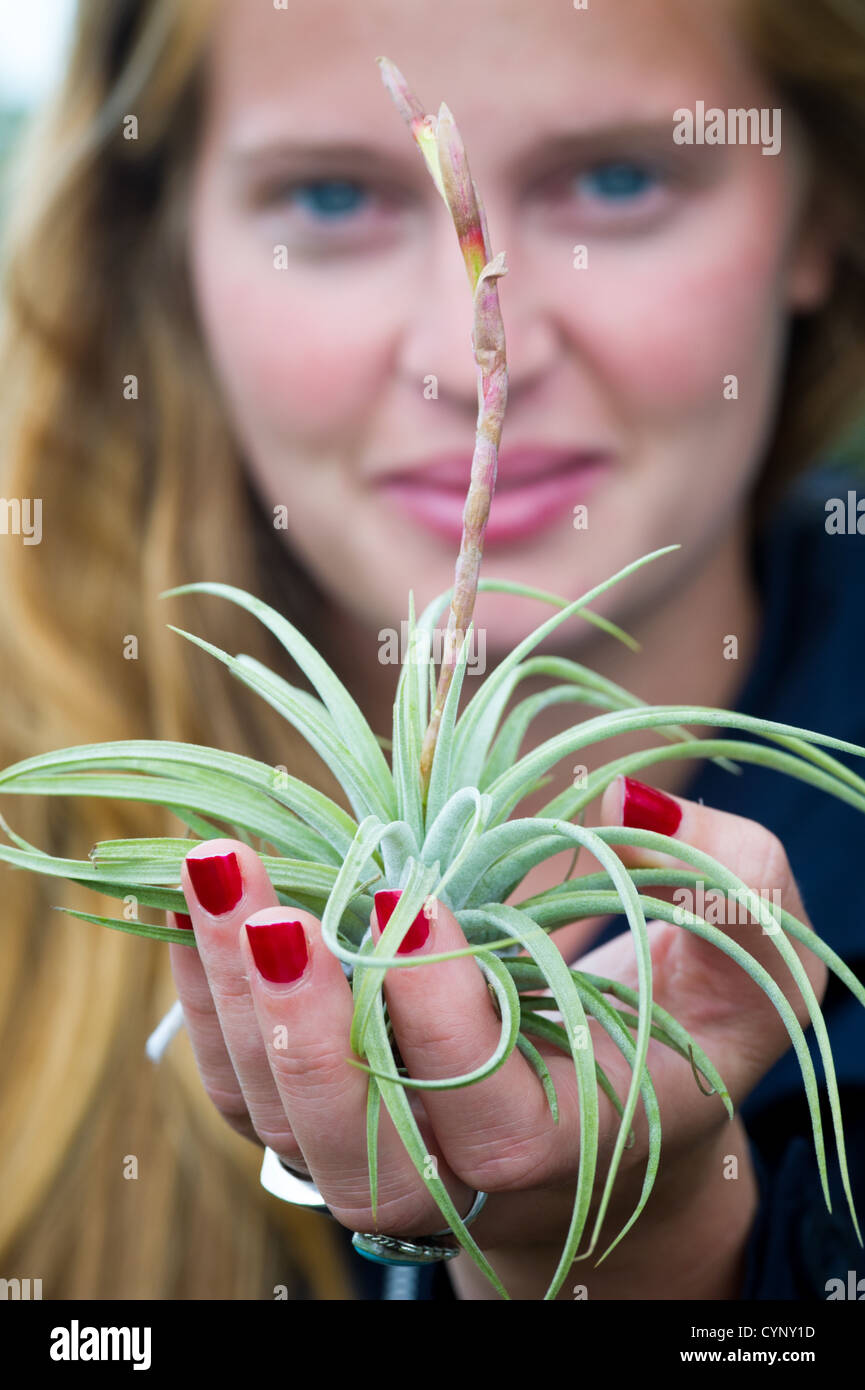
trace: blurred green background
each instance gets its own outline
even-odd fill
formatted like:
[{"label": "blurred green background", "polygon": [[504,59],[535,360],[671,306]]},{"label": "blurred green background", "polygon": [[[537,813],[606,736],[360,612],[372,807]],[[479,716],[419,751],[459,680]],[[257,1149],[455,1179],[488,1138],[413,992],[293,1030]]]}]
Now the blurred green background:
[{"label": "blurred green background", "polygon": [[0,220],[9,197],[6,176],[10,154],[29,114],[43,102],[57,82],[62,70],[76,12],[77,0],[0,0]]},{"label": "blurred green background", "polygon": [[27,113],[23,107],[13,108],[0,106],[0,223],[5,213],[8,194],[5,177],[10,154],[16,139],[26,121]]}]

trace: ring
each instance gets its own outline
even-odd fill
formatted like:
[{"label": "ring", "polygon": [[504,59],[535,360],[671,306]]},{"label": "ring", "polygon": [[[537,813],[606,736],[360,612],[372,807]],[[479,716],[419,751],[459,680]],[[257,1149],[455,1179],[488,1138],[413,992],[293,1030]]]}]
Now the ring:
[{"label": "ring", "polygon": [[[454,1258],[462,1250],[449,1227],[417,1242],[394,1236],[355,1232],[352,1237],[352,1247],[363,1257],[373,1262],[386,1265],[424,1265]],[[284,1201],[326,1214],[335,1219],[319,1193],[312,1178],[295,1172],[270,1147],[265,1147],[260,1177],[261,1184],[268,1192]],[[462,1223],[466,1226],[478,1216],[486,1202],[488,1194],[477,1191],[471,1208]],[[439,1242],[438,1237],[444,1237],[447,1243]]]},{"label": "ring", "polygon": [[[431,1238],[415,1242],[392,1236],[355,1232],[352,1238],[352,1246],[363,1257],[373,1262],[386,1265],[424,1265],[451,1259],[461,1253],[461,1247],[449,1228],[432,1233]],[[478,1216],[486,1202],[488,1194],[477,1191],[471,1208],[462,1223],[466,1226]],[[446,1237],[447,1243],[438,1242],[434,1237]]]},{"label": "ring", "polygon": [[260,1176],[261,1185],[273,1195],[293,1204],[324,1213],[332,1217],[330,1210],[324,1202],[312,1179],[295,1172],[269,1147],[265,1147],[264,1156]]}]

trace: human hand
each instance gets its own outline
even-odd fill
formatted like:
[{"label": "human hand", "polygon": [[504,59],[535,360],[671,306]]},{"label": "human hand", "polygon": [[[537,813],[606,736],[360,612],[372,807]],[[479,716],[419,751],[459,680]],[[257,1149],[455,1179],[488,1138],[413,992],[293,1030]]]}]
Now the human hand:
[{"label": "human hand", "polygon": [[[243,843],[226,839],[199,844],[186,858],[182,877],[199,951],[171,946],[172,966],[195,1055],[208,1093],[230,1124],[311,1175],[335,1217],[348,1228],[417,1237],[442,1228],[444,1222],[384,1108],[380,1117],[378,1224],[371,1218],[366,1143],[366,1074],[348,1063],[353,997],[339,961],[325,947],[314,915],[280,906],[258,855]],[[560,1118],[555,1126],[536,1074],[516,1050],[494,1075],[463,1089],[408,1094],[428,1152],[460,1214],[467,1213],[477,1188],[491,1196],[470,1230],[514,1296],[542,1297],[555,1268],[572,1213],[579,1149],[578,1088],[572,1058],[539,1042],[559,1096]],[[635,1269],[658,1290],[657,1261],[677,1236],[695,1238],[696,1211],[712,1211],[702,1230],[730,1242],[730,1201],[749,1184],[723,1182],[720,1155],[737,1150],[747,1167],[747,1149],[739,1126],[736,1143],[720,1099],[701,1096],[687,1061],[653,1041],[647,1058],[659,1101],[664,1134],[660,1173],[646,1209],[603,1267],[578,1264],[579,1278],[603,1298],[603,1279],[632,1287]],[[736,963],[682,927],[660,921],[649,923],[655,999],[681,1022],[715,1062],[737,1106],[790,1043],[776,1009]],[[384,988],[399,1049],[412,1077],[436,1078],[472,1070],[491,1055],[501,1027],[484,977],[471,957],[388,973]],[[675,834],[732,868],[754,890],[780,889],[782,906],[807,921],[785,854],[776,838],[754,822],[676,798],[684,816]],[[603,1250],[636,1206],[643,1180],[648,1132],[640,1109],[634,1114],[635,1145],[623,1153],[601,1239]],[[802,1024],[808,1021],[804,1003],[769,937],[753,921],[730,931],[780,982]],[[628,933],[579,961],[580,967],[637,986],[632,939]],[[440,903],[419,953],[463,948],[468,944],[453,914]],[[631,1074],[622,1056],[592,1020],[593,1045],[620,1097],[626,1094]],[[597,1196],[619,1131],[619,1117],[601,1094]],[[494,1291],[464,1253],[448,1267],[464,1297],[495,1297]],[[795,945],[819,998],[825,990],[827,971],[816,955]],[[620,783],[605,792],[600,823],[621,824]],[[299,962],[308,953],[304,972],[290,984],[267,978],[279,963]],[[629,864],[678,863],[621,846],[617,852]],[[754,1210],[738,1220],[740,1249]],[[638,1291],[611,1296],[659,1296]]]},{"label": "human hand", "polygon": [[[649,1202],[631,1231],[597,1272],[589,1263],[573,1267],[593,1297],[619,1298],[736,1297],[744,1245],[756,1210],[758,1193],[746,1133],[738,1114],[731,1124],[717,1098],[700,1096],[688,1062],[653,1039],[646,1060],[659,1101],[663,1138],[659,1171]],[[660,919],[648,923],[655,1002],[667,1010],[705,1051],[723,1077],[735,1110],[792,1043],[786,1027],[773,1002],[733,959],[686,928]],[[626,825],[671,835],[718,860],[750,888],[811,927],[783,846],[777,837],[757,822],[661,792],[621,776],[607,787],[600,807],[600,825]],[[733,900],[707,890],[703,902],[692,893],[652,885],[640,891],[704,916],[751,954],[779,985],[800,1025],[807,1030],[810,1020],[806,1004],[769,934]],[[641,1106],[634,1116],[637,1138],[633,1149],[624,1151],[598,1245],[600,1252],[617,1236],[639,1200],[647,1155],[648,1127]],[[638,989],[638,975],[630,931],[573,961],[567,938],[580,942],[580,923],[553,936],[574,967]],[[594,1020],[590,1021],[596,1053],[622,1099],[632,1079],[627,1064]],[[617,855],[630,867],[695,869],[676,857],[616,844]],[[797,941],[789,939],[820,1005],[828,984],[828,970],[818,956]],[[600,1164],[596,1192],[600,1194],[608,1164]],[[467,1288],[474,1283],[474,1270],[464,1271]]]}]

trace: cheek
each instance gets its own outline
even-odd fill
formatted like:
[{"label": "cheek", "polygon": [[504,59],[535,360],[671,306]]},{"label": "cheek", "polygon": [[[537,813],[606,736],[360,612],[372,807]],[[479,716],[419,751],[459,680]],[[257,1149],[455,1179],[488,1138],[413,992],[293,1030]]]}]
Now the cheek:
[{"label": "cheek", "polygon": [[198,297],[208,343],[224,389],[249,442],[289,438],[311,444],[335,437],[369,408],[376,380],[384,367],[386,327],[376,322],[376,300],[367,289],[355,290],[348,306],[338,284],[329,283],[324,271],[301,277],[273,267],[272,251],[267,246],[245,264],[236,249],[218,245],[215,239],[196,248]]},{"label": "cheek", "polygon": [[780,267],[783,232],[777,214],[760,217],[759,204],[725,216],[707,219],[683,238],[617,257],[615,267],[611,255],[605,276],[599,278],[594,321],[598,372],[615,386],[620,400],[643,418],[715,414],[730,406],[724,394],[726,378],[732,375],[738,379],[738,399],[765,400],[776,372],[778,335],[782,312]]}]

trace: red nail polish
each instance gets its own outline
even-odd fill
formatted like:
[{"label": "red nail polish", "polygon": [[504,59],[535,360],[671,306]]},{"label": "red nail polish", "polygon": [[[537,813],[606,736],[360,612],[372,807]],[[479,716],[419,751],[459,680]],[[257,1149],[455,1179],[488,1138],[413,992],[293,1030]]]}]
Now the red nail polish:
[{"label": "red nail polish", "polygon": [[623,813],[623,826],[643,829],[667,835],[674,834],[682,819],[682,811],[678,803],[664,793],[633,778],[624,776],[625,787]]},{"label": "red nail polish", "polygon": [[197,856],[190,854],[186,859],[192,884],[199,903],[210,914],[216,916],[223,915],[237,905],[243,893],[243,884],[238,862],[234,851],[221,855]]},{"label": "red nail polish", "polygon": [[247,922],[246,930],[256,967],[261,975],[268,981],[279,984],[292,983],[302,975],[308,962],[308,948],[305,933],[301,922],[296,920],[284,920],[275,922],[255,923]]},{"label": "red nail polish", "polygon": [[178,927],[182,929],[193,930],[193,926],[191,918],[188,914],[180,912],[175,912],[174,916]]},{"label": "red nail polish", "polygon": [[[429,936],[431,922],[422,908],[409,928],[396,954],[405,954],[424,946]],[[379,927],[382,932],[387,925],[401,895],[401,890],[381,890],[374,895],[374,904]]]}]

